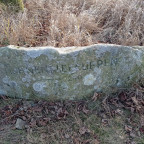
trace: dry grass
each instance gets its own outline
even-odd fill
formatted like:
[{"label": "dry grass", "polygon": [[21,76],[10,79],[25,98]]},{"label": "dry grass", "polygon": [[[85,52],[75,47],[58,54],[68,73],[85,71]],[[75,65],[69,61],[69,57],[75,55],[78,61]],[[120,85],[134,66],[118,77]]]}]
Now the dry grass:
[{"label": "dry grass", "polygon": [[15,13],[11,11],[12,7],[10,6],[9,8],[2,6],[0,8],[0,45],[2,46],[11,44],[15,45],[26,46],[44,46],[49,45],[58,47],[73,46],[84,46],[93,44],[98,43],[109,43],[125,45],[144,45],[144,0],[24,0],[25,8],[24,12]]}]

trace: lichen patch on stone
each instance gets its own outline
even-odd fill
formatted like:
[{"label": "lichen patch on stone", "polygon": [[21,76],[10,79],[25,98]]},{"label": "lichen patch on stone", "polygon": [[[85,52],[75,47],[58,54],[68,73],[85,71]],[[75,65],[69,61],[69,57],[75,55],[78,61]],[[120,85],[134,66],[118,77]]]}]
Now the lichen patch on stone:
[{"label": "lichen patch on stone", "polygon": [[85,76],[83,80],[84,84],[85,85],[89,86],[94,84],[94,83],[96,79],[92,74],[89,74]]},{"label": "lichen patch on stone", "polygon": [[43,82],[35,82],[33,85],[33,89],[37,92],[41,92],[42,91],[44,87],[46,87],[45,83]]}]

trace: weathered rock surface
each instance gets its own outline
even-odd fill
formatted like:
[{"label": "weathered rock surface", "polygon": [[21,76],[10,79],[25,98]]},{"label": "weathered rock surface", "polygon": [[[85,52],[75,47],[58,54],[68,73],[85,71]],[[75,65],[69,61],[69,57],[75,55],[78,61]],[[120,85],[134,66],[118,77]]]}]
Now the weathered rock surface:
[{"label": "weathered rock surface", "polygon": [[35,99],[39,98],[46,99],[79,99],[91,95],[95,91],[100,91],[108,93],[112,91],[116,88],[124,88],[129,86],[140,79],[144,77],[144,70],[143,66],[144,62],[144,47],[134,46],[136,47],[121,46],[115,45],[99,44],[95,45],[86,47],[76,47],[58,48],[48,47],[26,48],[18,47],[14,46],[2,47],[0,49],[0,94],[7,95],[11,97],[14,97],[30,99]]}]

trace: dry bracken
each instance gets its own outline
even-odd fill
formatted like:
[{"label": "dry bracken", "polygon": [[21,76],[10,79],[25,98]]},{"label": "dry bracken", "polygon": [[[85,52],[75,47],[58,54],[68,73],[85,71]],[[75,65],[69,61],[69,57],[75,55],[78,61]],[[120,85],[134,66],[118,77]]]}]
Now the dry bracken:
[{"label": "dry bracken", "polygon": [[144,45],[144,0],[25,0],[24,3],[25,7],[24,12],[20,12],[16,13],[10,10],[12,6],[7,7],[0,5],[0,46],[10,45],[9,44],[29,47],[32,46],[44,46],[49,45],[57,47],[74,46],[83,46],[90,45],[98,43],[108,43],[133,46],[134,45]]}]

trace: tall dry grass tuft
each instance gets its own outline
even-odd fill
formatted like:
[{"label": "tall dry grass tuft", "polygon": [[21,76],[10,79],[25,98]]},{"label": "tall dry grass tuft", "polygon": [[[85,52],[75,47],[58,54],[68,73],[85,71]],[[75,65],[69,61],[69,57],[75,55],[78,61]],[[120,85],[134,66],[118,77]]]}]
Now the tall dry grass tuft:
[{"label": "tall dry grass tuft", "polygon": [[15,13],[11,12],[9,8],[0,7],[0,45],[6,45],[11,44],[23,46],[44,46],[49,45],[58,47],[73,46],[84,46],[93,44],[101,42],[102,43],[109,43],[125,45],[144,45],[144,1],[142,0],[136,1],[138,0],[24,0],[25,8],[24,12]]}]

